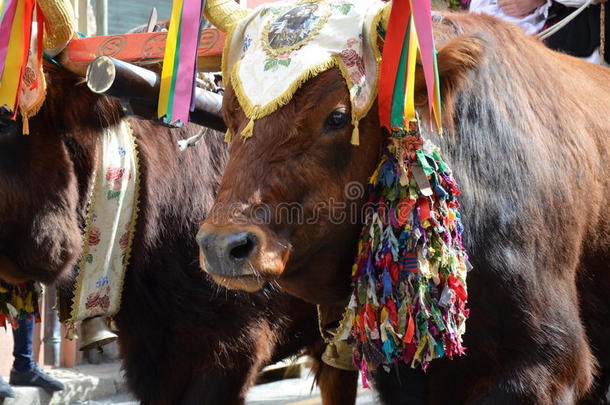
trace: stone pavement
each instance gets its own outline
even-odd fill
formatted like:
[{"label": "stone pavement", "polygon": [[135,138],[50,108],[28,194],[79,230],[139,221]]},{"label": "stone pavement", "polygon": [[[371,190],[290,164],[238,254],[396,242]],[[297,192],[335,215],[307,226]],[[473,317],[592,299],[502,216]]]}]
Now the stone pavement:
[{"label": "stone pavement", "polygon": [[[127,392],[120,370],[119,362],[107,364],[79,366],[72,369],[62,369],[50,370],[49,373],[61,380],[66,386],[66,390],[50,395],[40,388],[26,387],[14,387],[18,397],[11,399],[0,400],[0,405],[135,405],[139,404]],[[321,405],[320,393],[316,386],[312,391],[313,381],[311,375],[303,378],[292,378],[255,386],[249,392],[247,405]],[[360,389],[357,405],[374,405],[378,403],[373,392],[369,390]]]},{"label": "stone pavement", "polygon": [[62,381],[66,386],[66,390],[50,395],[41,388],[29,387],[13,387],[16,393],[16,398],[0,400],[0,405],[62,405],[74,403],[80,401],[90,401],[114,396],[127,392],[121,372],[119,363],[109,363],[107,364],[78,366],[70,369],[61,369],[49,370],[50,374]]},{"label": "stone pavement", "polygon": [[[313,381],[311,378],[295,378],[259,385],[254,387],[250,390],[247,401],[247,405],[320,405],[322,404],[318,389],[311,390]],[[100,400],[78,402],[70,405],[137,405],[139,404],[128,395],[126,394]],[[359,405],[375,405],[379,404],[372,391],[361,389],[356,404]]]}]

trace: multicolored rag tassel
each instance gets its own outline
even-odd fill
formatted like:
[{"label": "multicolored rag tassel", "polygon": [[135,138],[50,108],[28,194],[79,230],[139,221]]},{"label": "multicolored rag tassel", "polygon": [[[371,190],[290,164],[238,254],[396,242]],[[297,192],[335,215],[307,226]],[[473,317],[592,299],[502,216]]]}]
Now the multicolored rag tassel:
[{"label": "multicolored rag tassel", "polygon": [[378,99],[381,124],[390,132],[386,148],[376,170],[370,179],[367,221],[360,238],[356,260],[353,269],[353,293],[347,313],[351,326],[350,339],[354,344],[354,362],[363,374],[364,382],[374,376],[379,366],[387,368],[400,361],[415,367],[420,366],[425,370],[433,359],[463,355],[462,337],[468,315],[466,281],[469,264],[462,243],[462,228],[457,197],[460,193],[449,167],[443,159],[438,148],[422,137],[414,105],[414,85],[416,54],[419,49],[428,91],[431,116],[440,132],[440,96],[429,4],[426,0],[394,0],[384,44]]},{"label": "multicolored rag tassel", "polygon": [[168,124],[177,125],[188,122],[190,112],[192,110],[194,90],[197,68],[196,68],[199,39],[201,35],[202,23],[201,17],[206,0],[174,0],[172,10],[165,54],[163,64],[158,111],[158,117]]},{"label": "multicolored rag tassel", "polygon": [[18,285],[11,285],[0,281],[0,327],[6,327],[9,323],[13,328],[17,328],[19,320],[34,317],[36,322],[40,322],[40,316],[38,300],[40,295],[39,287],[35,282],[22,283]]}]

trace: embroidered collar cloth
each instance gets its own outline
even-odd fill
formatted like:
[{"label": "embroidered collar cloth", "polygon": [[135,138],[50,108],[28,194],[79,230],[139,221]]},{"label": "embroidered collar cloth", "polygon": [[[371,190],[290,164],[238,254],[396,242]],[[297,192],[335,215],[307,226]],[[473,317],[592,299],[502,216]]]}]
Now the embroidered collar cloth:
[{"label": "embroidered collar cloth", "polygon": [[351,0],[329,1],[302,0],[287,2],[276,2],[260,6],[233,28],[226,43],[223,59],[223,75],[230,80],[242,108],[251,121],[242,131],[242,136],[247,137],[252,135],[254,120],[264,117],[289,102],[302,83],[324,71],[336,66],[340,69],[350,91],[354,129],[353,143],[358,145],[358,121],[367,114],[375,99],[380,58],[377,42],[377,28],[385,3],[378,0]]},{"label": "embroidered collar cloth", "polygon": [[114,316],[120,308],[124,277],[128,265],[138,210],[139,182],[138,157],[134,137],[127,121],[123,120],[118,124],[102,131],[101,151],[98,161],[93,189],[89,204],[82,257],[79,264],[75,295],[72,303],[71,324],[96,316]]}]

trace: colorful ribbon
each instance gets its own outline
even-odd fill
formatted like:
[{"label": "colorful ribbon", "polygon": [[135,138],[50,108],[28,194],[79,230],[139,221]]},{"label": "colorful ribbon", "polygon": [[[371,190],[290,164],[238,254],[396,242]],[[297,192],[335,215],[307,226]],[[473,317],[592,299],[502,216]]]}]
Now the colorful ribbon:
[{"label": "colorful ribbon", "polygon": [[173,4],[161,79],[161,85],[158,109],[158,117],[162,119],[167,123],[179,125],[188,121],[193,101],[196,70],[196,59],[201,29],[201,16],[206,0],[175,0]]},{"label": "colorful ribbon", "polygon": [[[430,113],[438,130],[441,131],[441,114],[440,87],[436,54],[433,40],[430,4],[428,0],[398,0],[393,2],[383,49],[378,102],[381,125],[391,131],[394,128],[407,126],[409,122],[415,119],[414,95],[414,84],[417,52],[419,51],[427,90]],[[398,106],[404,105],[404,110]]]},{"label": "colorful ribbon", "polygon": [[0,106],[6,106],[16,114],[23,77],[29,54],[35,0],[10,0],[6,11],[0,26],[0,71],[2,72],[0,86]]}]

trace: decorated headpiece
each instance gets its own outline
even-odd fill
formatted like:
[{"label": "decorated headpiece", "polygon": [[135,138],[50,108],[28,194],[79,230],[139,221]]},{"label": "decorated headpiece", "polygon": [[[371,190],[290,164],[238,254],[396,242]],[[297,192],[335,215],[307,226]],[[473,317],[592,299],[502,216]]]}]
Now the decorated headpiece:
[{"label": "decorated headpiece", "polygon": [[42,59],[43,49],[47,54],[54,56],[60,52],[74,36],[76,26],[72,8],[69,0],[0,0],[1,17],[0,28],[0,106],[8,109],[15,115],[20,111],[22,115],[24,133],[28,133],[28,117],[35,115],[44,101],[46,91],[46,86],[42,69]]},{"label": "decorated headpiece", "polygon": [[290,101],[297,90],[304,82],[320,73],[333,67],[339,68],[350,92],[354,130],[351,143],[358,144],[358,121],[366,115],[375,100],[380,57],[377,47],[377,29],[385,3],[378,0],[339,1],[317,0],[302,0],[295,2],[279,2],[262,5],[232,28],[227,40],[223,57],[223,76],[233,87],[241,107],[250,121],[241,132],[242,137],[251,137],[255,120],[265,117]]}]

